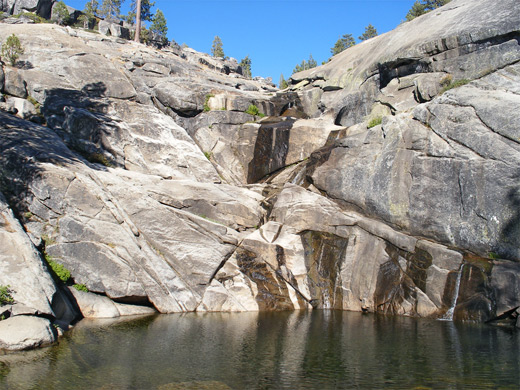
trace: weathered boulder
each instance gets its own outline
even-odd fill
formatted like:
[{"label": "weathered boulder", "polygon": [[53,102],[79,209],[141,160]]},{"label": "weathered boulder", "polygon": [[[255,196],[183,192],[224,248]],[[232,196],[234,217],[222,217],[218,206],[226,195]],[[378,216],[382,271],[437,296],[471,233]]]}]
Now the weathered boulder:
[{"label": "weathered boulder", "polygon": [[[4,196],[0,192],[0,242],[2,249],[0,256],[0,286],[8,287],[15,305],[8,310],[10,316],[23,315],[43,315],[59,320],[66,327],[76,318],[77,314],[67,298],[56,286],[48,271],[47,265],[42,261],[40,254],[36,249],[6,203]],[[33,217],[27,214],[23,217],[27,220]],[[6,183],[4,181],[1,186],[5,187]]]},{"label": "weathered boulder", "polygon": [[130,39],[130,30],[122,25],[121,22],[110,20],[101,20],[98,24],[98,28],[100,33],[104,35],[109,35],[117,38]]},{"label": "weathered boulder", "polygon": [[30,102],[28,100],[14,97],[9,97],[6,102],[8,110],[14,110],[20,118],[24,119],[28,119],[30,120],[36,117],[38,113],[34,105]]},{"label": "weathered boulder", "polygon": [[21,73],[18,69],[10,67],[6,67],[4,71],[5,76],[4,83],[3,91],[7,94],[12,95],[12,96],[25,99],[28,95],[27,91],[26,84]]},{"label": "weathered boulder", "polygon": [[48,319],[31,316],[16,316],[0,322],[0,349],[13,350],[21,350],[28,349],[52,343],[56,341],[57,337],[57,333]]}]

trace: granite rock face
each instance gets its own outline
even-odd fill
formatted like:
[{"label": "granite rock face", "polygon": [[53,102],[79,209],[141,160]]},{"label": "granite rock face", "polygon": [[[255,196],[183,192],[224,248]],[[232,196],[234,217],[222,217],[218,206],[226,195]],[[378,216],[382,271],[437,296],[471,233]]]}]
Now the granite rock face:
[{"label": "granite rock face", "polygon": [[[14,301],[0,309],[10,317],[43,316],[66,328],[78,315],[104,317],[150,312],[340,309],[436,318],[488,321],[517,309],[520,280],[519,174],[520,158],[519,87],[520,83],[519,4],[513,0],[487,1],[453,0],[446,6],[338,54],[324,66],[293,75],[289,89],[278,91],[265,81],[244,79],[236,60],[218,60],[188,48],[170,47],[159,50],[117,38],[51,25],[0,25],[0,40],[14,32],[24,44],[23,66],[2,68],[6,112],[0,112],[0,240],[2,244],[0,286],[10,286]],[[72,291],[51,278],[47,260],[63,265],[72,274],[69,283],[85,284],[90,293]]]}]

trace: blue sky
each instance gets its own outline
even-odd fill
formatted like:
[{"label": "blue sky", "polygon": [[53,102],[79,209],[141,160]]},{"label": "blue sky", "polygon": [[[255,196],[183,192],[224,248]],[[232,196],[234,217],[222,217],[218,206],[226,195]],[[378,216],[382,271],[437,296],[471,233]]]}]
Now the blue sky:
[{"label": "blue sky", "polygon": [[[153,10],[160,9],[165,15],[168,25],[168,38],[173,39],[180,44],[185,43],[196,50],[209,53],[214,38],[217,34],[222,40],[225,54],[240,61],[247,55],[251,58],[253,76],[272,77],[274,82],[278,83],[281,72],[287,79],[296,65],[311,54],[318,64],[330,58],[330,49],[341,35],[349,33],[356,38],[361,35],[368,24],[374,25],[380,34],[394,29],[403,19],[415,0],[165,0],[156,0]],[[87,0],[65,0],[65,4],[82,10]],[[124,0],[122,14],[127,13],[131,0]]]}]

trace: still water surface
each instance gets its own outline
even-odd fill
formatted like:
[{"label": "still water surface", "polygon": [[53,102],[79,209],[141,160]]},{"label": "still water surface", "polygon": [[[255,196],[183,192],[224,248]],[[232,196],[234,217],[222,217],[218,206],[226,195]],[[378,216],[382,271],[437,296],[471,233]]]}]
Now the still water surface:
[{"label": "still water surface", "polygon": [[490,326],[372,315],[334,311],[314,311],[309,312],[255,313],[227,313],[164,315],[119,322],[83,320],[55,346],[39,350],[0,356],[0,389],[216,389],[374,389],[378,388],[401,389],[520,389],[520,333]]}]

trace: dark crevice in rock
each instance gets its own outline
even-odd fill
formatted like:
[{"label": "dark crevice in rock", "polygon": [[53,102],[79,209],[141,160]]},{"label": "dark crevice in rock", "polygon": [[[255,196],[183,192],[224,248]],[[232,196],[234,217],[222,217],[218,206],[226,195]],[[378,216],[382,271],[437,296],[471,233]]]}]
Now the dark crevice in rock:
[{"label": "dark crevice in rock", "polygon": [[254,149],[253,157],[251,161],[248,165],[248,170],[247,183],[254,183],[275,171],[286,166],[286,157],[288,153],[290,133],[294,121],[291,120],[278,123],[261,125],[258,131]]},{"label": "dark crevice in rock", "polygon": [[217,267],[211,276],[207,284],[210,285],[211,283],[215,278],[218,273],[224,266],[229,259],[229,258],[236,252],[234,251],[225,255],[223,259]]},{"label": "dark crevice in rock", "polygon": [[[126,304],[143,306],[155,308],[155,307],[151,302],[148,297],[149,296],[123,296],[125,297],[112,298],[108,297],[113,301],[119,303]],[[105,295],[103,294],[97,294],[100,295]]]},{"label": "dark crevice in rock", "polygon": [[389,84],[391,80],[397,77],[403,77],[414,74],[421,73],[428,73],[433,71],[430,62],[426,60],[417,58],[402,58],[386,63],[378,64],[378,66],[380,77],[380,83],[379,88],[383,89]]}]

